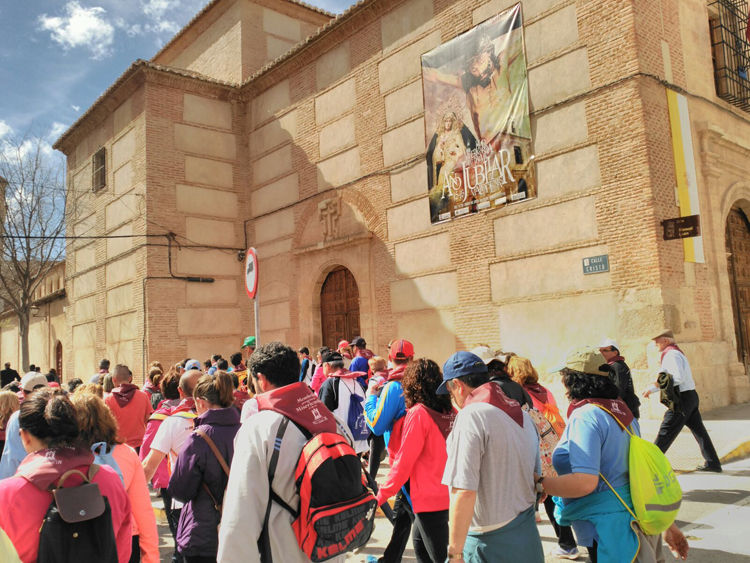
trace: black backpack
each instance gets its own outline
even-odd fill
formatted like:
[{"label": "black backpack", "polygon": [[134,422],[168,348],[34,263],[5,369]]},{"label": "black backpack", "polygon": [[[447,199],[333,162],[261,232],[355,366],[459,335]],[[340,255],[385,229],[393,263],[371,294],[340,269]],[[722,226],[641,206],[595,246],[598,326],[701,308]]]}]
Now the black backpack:
[{"label": "black backpack", "polygon": [[[107,498],[102,495],[98,484],[91,482],[100,467],[92,464],[87,476],[77,470],[68,471],[59,480],[56,487],[50,487],[53,497],[41,526],[37,563],[69,563],[75,561],[89,561],[99,563],[118,563],[118,555],[112,520],[111,508]],[[63,488],[64,483],[71,474],[79,474],[83,479],[84,483],[76,487]]]}]

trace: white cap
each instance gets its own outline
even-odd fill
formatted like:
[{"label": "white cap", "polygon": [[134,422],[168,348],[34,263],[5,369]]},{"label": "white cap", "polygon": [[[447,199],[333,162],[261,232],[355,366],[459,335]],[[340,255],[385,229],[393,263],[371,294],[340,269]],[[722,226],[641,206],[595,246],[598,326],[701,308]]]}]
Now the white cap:
[{"label": "white cap", "polygon": [[618,344],[614,339],[609,338],[605,340],[598,347],[599,349],[604,348],[616,348],[619,352],[620,348]]},{"label": "white cap", "polygon": [[502,354],[496,354],[493,350],[488,347],[484,346],[479,346],[470,351],[477,356],[487,365],[495,360],[505,363],[507,362],[507,357]]},{"label": "white cap", "polygon": [[30,372],[25,374],[21,381],[21,388],[28,393],[32,392],[36,387],[42,386],[47,387],[48,383],[45,375],[37,372]]}]

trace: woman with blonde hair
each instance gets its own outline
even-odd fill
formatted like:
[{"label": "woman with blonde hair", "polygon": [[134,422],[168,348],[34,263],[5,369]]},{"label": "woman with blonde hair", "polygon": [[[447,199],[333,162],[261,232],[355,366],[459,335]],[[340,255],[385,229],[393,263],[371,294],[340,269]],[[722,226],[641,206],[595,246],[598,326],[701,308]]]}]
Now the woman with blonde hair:
[{"label": "woman with blonde hair", "polygon": [[0,455],[4,449],[6,436],[6,429],[10,418],[13,413],[19,410],[20,403],[17,395],[11,391],[2,391],[0,394]]},{"label": "woman with blonde hair", "polygon": [[76,387],[73,393],[78,394],[88,393],[95,395],[103,400],[103,389],[102,385],[89,383],[90,384],[83,384]]},{"label": "woman with blonde hair", "polygon": [[104,462],[114,459],[114,464],[106,463],[121,474],[124,487],[129,497],[132,510],[132,553],[130,562],[159,563],[158,535],[156,521],[143,469],[137,453],[118,438],[118,427],[116,419],[104,402],[96,393],[94,386],[86,386],[90,389],[79,390],[70,397],[75,408],[80,433],[79,440]]},{"label": "woman with blonde hair", "polygon": [[234,439],[240,427],[240,418],[238,410],[234,408],[233,381],[225,371],[216,371],[213,376],[205,375],[200,378],[193,391],[198,416],[194,421],[194,430],[187,438],[177,460],[169,483],[168,492],[175,500],[185,503],[180,515],[176,540],[179,553],[185,558],[186,563],[210,561],[216,561],[218,550],[218,527],[221,520],[221,505],[228,482],[228,476],[234,452]]}]

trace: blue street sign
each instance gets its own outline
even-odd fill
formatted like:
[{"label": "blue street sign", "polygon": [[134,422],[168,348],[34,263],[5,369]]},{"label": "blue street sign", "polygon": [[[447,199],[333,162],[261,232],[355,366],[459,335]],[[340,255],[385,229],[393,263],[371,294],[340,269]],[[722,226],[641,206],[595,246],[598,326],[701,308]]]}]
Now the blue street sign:
[{"label": "blue street sign", "polygon": [[583,271],[584,275],[608,272],[609,270],[609,264],[608,255],[602,255],[585,258],[582,260],[583,266]]}]

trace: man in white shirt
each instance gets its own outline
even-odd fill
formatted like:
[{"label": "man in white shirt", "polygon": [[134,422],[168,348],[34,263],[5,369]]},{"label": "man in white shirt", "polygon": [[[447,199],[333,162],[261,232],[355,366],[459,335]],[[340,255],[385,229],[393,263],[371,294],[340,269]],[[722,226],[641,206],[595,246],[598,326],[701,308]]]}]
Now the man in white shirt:
[{"label": "man in white shirt", "polygon": [[[673,331],[666,329],[653,338],[657,348],[661,354],[661,364],[660,373],[667,373],[672,378],[675,391],[680,398],[682,405],[682,412],[668,410],[665,414],[655,443],[665,454],[685,425],[689,428],[699,445],[702,454],[705,460],[705,464],[696,470],[716,472],[722,472],[720,460],[704,425],[699,409],[699,397],[695,389],[695,384],[688,360],[676,344]],[[659,390],[658,386],[654,386],[644,392],[645,397]]]}]

